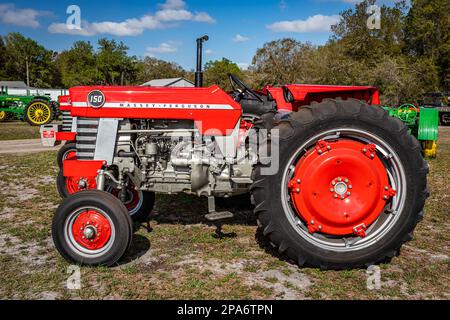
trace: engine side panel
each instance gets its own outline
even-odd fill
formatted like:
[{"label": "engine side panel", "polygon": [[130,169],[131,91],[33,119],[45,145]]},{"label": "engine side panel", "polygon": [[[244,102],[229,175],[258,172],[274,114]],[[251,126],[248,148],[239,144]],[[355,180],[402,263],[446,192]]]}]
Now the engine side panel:
[{"label": "engine side panel", "polygon": [[[69,90],[72,107],[71,112],[73,117],[94,118],[154,119],[178,119],[193,120],[202,135],[230,135],[240,119],[242,111],[241,106],[236,102],[225,92],[217,86],[206,88],[174,88],[140,87],[114,87],[96,86],[88,87],[74,87]],[[95,89],[102,92],[105,98],[105,104],[99,108],[91,107],[88,102],[88,94]]]}]

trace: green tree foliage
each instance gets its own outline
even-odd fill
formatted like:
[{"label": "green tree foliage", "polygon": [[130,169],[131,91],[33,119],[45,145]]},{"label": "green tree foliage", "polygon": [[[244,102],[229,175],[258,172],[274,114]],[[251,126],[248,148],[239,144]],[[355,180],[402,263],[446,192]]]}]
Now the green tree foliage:
[{"label": "green tree foliage", "polygon": [[82,41],[78,41],[73,44],[72,48],[59,54],[56,62],[57,66],[61,73],[61,79],[64,87],[69,87],[83,85],[92,85],[97,83],[100,79],[100,74],[97,68],[96,59],[96,55],[93,47],[90,42]]},{"label": "green tree foliage", "polygon": [[46,49],[30,38],[26,38],[19,33],[10,33],[3,38],[1,48],[4,54],[2,57],[2,63],[0,67],[0,73],[5,80],[20,80],[26,82],[26,62],[28,60],[30,80],[30,85],[37,87],[47,87],[58,86],[60,83],[60,74],[54,63],[56,53]]},{"label": "green tree foliage", "polygon": [[204,79],[205,85],[209,86],[215,84],[225,90],[231,90],[231,87],[228,78],[229,73],[233,74],[240,78],[244,78],[244,74],[238,66],[237,64],[223,57],[222,60],[211,61],[207,62],[205,66]]},{"label": "green tree foliage", "polygon": [[254,82],[258,85],[280,85],[288,83],[295,83],[304,82],[308,77],[305,67],[304,62],[310,59],[315,49],[311,44],[303,44],[293,39],[286,38],[266,43],[262,48],[257,50],[252,62],[252,69],[254,77]]},{"label": "green tree foliage", "polygon": [[[443,10],[444,6],[450,6],[450,2],[444,0],[434,1],[421,0],[412,1],[409,12],[404,2],[397,3],[394,7],[381,6],[381,30],[370,30],[367,26],[368,15],[367,10],[374,0],[367,0],[358,4],[352,9],[342,11],[340,21],[332,29],[332,35],[325,46],[314,46],[291,39],[283,39],[267,43],[257,51],[253,61],[250,74],[254,84],[260,87],[266,84],[305,83],[354,85],[375,85],[380,89],[382,96],[382,103],[396,103],[408,99],[412,101],[425,92],[442,90],[448,92],[449,73],[449,10]],[[415,32],[415,25],[428,25],[428,28],[419,28],[419,33]],[[428,32],[437,32],[430,39]],[[438,6],[442,1],[442,7]]]},{"label": "green tree foliage", "polygon": [[101,75],[101,84],[110,85],[123,85],[128,83],[126,82],[132,82],[137,69],[135,57],[129,57],[127,54],[128,48],[122,42],[118,43],[114,40],[109,40],[105,38],[98,40],[99,46],[97,57],[97,68]]},{"label": "green tree foliage", "polygon": [[181,66],[175,63],[169,62],[162,60],[157,59],[153,57],[145,57],[141,62],[140,60],[137,66],[138,70],[137,75],[137,83],[143,83],[155,79],[168,78],[172,78],[185,77],[187,73]]},{"label": "green tree foliage", "polygon": [[446,0],[411,0],[411,8],[408,13],[405,20],[405,37],[407,53],[418,59],[424,58],[433,60],[437,67],[439,78],[439,83],[444,91],[450,91],[450,1]]}]

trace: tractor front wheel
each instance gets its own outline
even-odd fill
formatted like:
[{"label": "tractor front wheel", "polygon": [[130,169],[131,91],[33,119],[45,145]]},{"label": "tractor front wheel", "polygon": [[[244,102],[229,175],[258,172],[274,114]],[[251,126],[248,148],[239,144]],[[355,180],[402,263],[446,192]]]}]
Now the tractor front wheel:
[{"label": "tractor front wheel", "polygon": [[62,169],[63,161],[69,158],[72,159],[76,160],[76,143],[74,142],[66,142],[59,150],[57,156],[57,162],[59,169]]},{"label": "tractor front wheel", "polygon": [[303,107],[297,112],[282,120],[272,129],[270,142],[271,163],[257,166],[255,171],[254,184],[251,189],[255,203],[255,211],[264,234],[277,249],[302,266],[319,267],[323,269],[340,269],[362,267],[388,260],[398,254],[402,244],[411,239],[416,224],[422,219],[424,203],[428,194],[426,180],[428,167],[422,156],[420,143],[407,132],[405,125],[378,106],[370,106],[358,100],[339,100],[328,100]]},{"label": "tractor front wheel", "polygon": [[54,116],[54,111],[49,102],[45,100],[39,99],[35,99],[29,103],[25,110],[25,118],[28,123],[33,126],[37,126],[44,125],[49,123],[53,120]]},{"label": "tractor front wheel", "polygon": [[110,266],[116,263],[124,254],[128,248],[131,242],[132,232],[132,223],[127,210],[123,204],[115,197],[105,192],[96,190],[90,190],[75,194],[64,200],[57,210],[54,216],[52,226],[52,235],[55,246],[61,255],[68,261],[85,265],[101,265]]}]

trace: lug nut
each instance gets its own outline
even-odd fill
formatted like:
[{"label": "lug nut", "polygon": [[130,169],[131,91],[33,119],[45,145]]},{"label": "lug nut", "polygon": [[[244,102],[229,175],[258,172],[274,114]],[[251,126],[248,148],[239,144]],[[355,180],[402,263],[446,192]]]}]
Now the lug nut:
[{"label": "lug nut", "polygon": [[367,151],[368,150],[364,148],[362,151],[364,152],[362,153],[366,153]]},{"label": "lug nut", "polygon": [[333,181],[332,184],[333,186],[336,185],[336,182]]},{"label": "lug nut", "polygon": [[387,201],[388,197],[386,195],[383,197],[385,201],[386,199]]},{"label": "lug nut", "polygon": [[350,196],[352,194],[349,192],[347,192],[347,196]]},{"label": "lug nut", "polygon": [[338,198],[338,194],[337,196],[335,193],[334,198]]},{"label": "lug nut", "polygon": [[352,185],[349,185],[348,188],[351,189],[352,189]]},{"label": "lug nut", "polygon": [[330,192],[333,192],[335,190],[332,188],[330,188]]},{"label": "lug nut", "polygon": [[329,146],[327,146],[327,150],[330,150],[332,148]]},{"label": "lug nut", "polygon": [[296,190],[296,193],[300,193],[300,189],[298,187]]},{"label": "lug nut", "polygon": [[297,179],[297,183],[301,183],[301,180],[299,179]]},{"label": "lug nut", "polygon": [[311,220],[311,224],[314,225],[315,223],[315,221],[313,220]]},{"label": "lug nut", "polygon": [[342,178],[339,177],[338,180],[340,183],[342,180]]},{"label": "lug nut", "polygon": [[347,183],[350,181],[347,179],[345,179],[344,182]]}]

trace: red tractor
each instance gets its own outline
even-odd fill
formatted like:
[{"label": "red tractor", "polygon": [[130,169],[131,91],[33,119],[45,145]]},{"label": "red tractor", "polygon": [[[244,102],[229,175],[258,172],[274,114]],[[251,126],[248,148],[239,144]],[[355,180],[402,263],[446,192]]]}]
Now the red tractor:
[{"label": "red tractor", "polygon": [[215,199],[250,193],[256,215],[264,234],[279,251],[299,265],[335,269],[360,267],[388,260],[398,253],[402,244],[411,239],[414,228],[422,218],[424,204],[428,195],[426,179],[428,167],[421,154],[421,146],[401,121],[390,116],[379,105],[378,91],[375,87],[357,86],[287,85],[280,87],[267,86],[261,91],[253,90],[235,76],[229,76],[234,91],[228,93],[216,86],[202,87],[201,56],[203,38],[198,39],[196,88],[117,87],[95,86],[70,88],[70,97],[62,97],[70,113],[65,132],[56,134],[59,139],[73,141],[65,146],[58,157],[61,169],[57,185],[64,200],[55,213],[52,228],[53,240],[58,251],[69,261],[87,265],[113,265],[124,255],[131,243],[133,229],[132,222],[146,220],[153,207],[156,193],[174,194],[182,192],[208,197],[208,220],[220,223],[232,217],[231,212],[216,212]]}]

